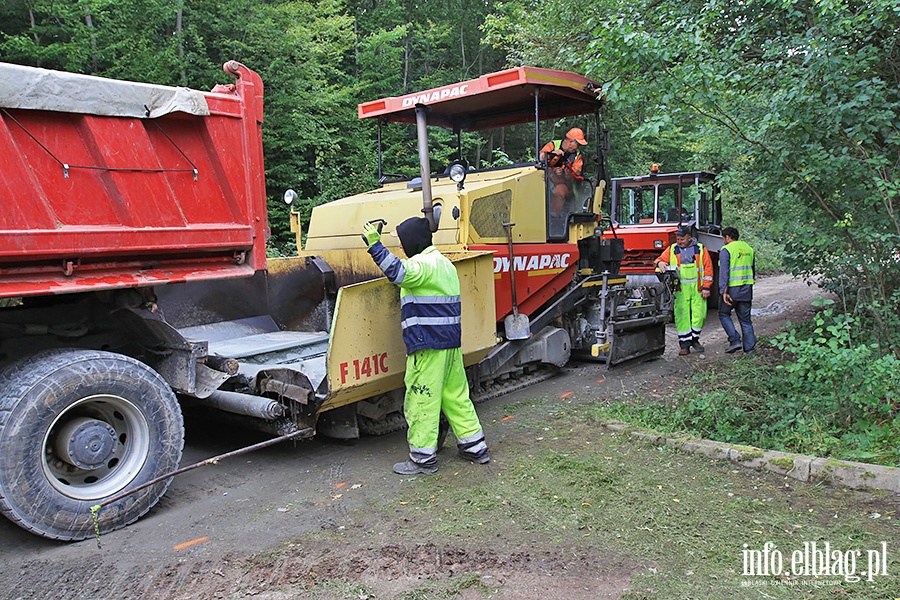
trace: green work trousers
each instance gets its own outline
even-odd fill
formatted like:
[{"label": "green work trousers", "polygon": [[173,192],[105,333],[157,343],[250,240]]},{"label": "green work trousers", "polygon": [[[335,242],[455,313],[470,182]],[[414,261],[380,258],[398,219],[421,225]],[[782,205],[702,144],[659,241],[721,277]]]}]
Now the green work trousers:
[{"label": "green work trousers", "polygon": [[698,340],[707,315],[707,300],[702,297],[695,282],[683,284],[680,290],[675,294],[674,307],[674,317],[680,348],[687,348],[694,342]]},{"label": "green work trousers", "polygon": [[411,460],[420,464],[433,465],[437,460],[440,414],[444,413],[457,439],[460,451],[470,455],[476,455],[487,451],[481,425],[469,395],[469,389],[460,348],[447,349],[422,349],[408,356],[404,380],[406,387],[404,411],[408,426],[408,440]]}]

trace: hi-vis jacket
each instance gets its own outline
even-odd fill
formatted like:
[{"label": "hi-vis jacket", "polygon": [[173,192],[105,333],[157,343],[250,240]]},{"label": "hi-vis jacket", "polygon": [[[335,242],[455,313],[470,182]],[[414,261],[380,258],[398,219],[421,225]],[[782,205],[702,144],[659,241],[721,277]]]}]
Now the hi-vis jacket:
[{"label": "hi-vis jacket", "polygon": [[[702,244],[694,240],[691,245],[683,249],[675,243],[665,249],[655,262],[663,261],[676,266],[681,266],[682,254],[691,256],[696,267],[696,278],[691,274],[686,278],[682,277],[681,281],[682,285],[695,283],[698,290],[710,290],[713,282],[713,267],[709,252]],[[687,269],[684,274],[690,273],[694,269]]]},{"label": "hi-vis jacket", "polygon": [[755,282],[755,252],[747,243],[741,240],[736,240],[724,246],[720,252],[719,259],[720,270],[719,275],[719,291],[721,295],[727,291],[733,301],[752,301],[752,287]]},{"label": "hi-vis jacket", "polygon": [[583,163],[583,156],[580,149],[561,157],[557,155],[550,155],[553,151],[561,148],[562,140],[554,140],[544,145],[539,152],[546,153],[549,168],[565,168],[570,171],[575,178],[582,179]]},{"label": "hi-vis jacket", "polygon": [[376,242],[367,250],[390,281],[400,287],[401,319],[402,332],[408,355],[423,349],[442,349],[459,348],[461,344],[461,317],[460,284],[455,266],[432,245],[411,258],[402,261],[393,254],[380,242]]}]

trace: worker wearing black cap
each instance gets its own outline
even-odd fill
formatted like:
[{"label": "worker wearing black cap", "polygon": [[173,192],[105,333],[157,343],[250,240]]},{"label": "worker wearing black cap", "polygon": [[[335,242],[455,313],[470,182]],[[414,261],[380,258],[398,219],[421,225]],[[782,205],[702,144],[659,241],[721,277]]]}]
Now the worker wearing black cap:
[{"label": "worker wearing black cap", "polygon": [[394,465],[393,471],[400,474],[434,473],[437,469],[437,447],[441,411],[446,416],[457,438],[458,454],[465,459],[483,465],[490,460],[482,428],[470,396],[461,350],[461,316],[460,283],[455,266],[432,245],[432,234],[427,220],[423,218],[410,218],[399,224],[395,232],[408,259],[399,259],[380,242],[381,236],[373,222],[364,225],[363,234],[370,255],[389,280],[400,287],[401,322],[403,337],[407,351],[407,365],[404,380],[406,387],[404,412],[408,425],[409,459]]}]

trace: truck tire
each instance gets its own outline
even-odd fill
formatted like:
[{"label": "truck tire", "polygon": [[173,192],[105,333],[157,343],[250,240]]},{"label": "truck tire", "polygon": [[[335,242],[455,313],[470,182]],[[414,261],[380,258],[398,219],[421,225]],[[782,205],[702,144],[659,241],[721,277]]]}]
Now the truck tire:
[{"label": "truck tire", "polygon": [[[162,377],[146,365],[128,356],[93,350],[49,350],[17,361],[0,372],[0,511],[13,522],[31,532],[46,538],[69,541],[82,540],[95,535],[91,507],[126,489],[131,489],[178,468],[183,448],[184,429],[181,411],[174,394]],[[99,512],[99,533],[112,531],[134,522],[153,507],[169,486],[170,478],[103,507]]]}]

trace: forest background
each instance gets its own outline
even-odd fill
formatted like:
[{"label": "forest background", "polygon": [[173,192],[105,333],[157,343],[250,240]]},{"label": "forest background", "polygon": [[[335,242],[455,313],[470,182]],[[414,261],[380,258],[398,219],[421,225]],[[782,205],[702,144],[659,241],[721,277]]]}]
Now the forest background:
[{"label": "forest background", "polygon": [[[622,414],[661,428],[675,428],[731,440],[900,465],[900,187],[895,177],[900,160],[900,0],[587,0],[580,2],[441,0],[268,0],[7,0],[0,5],[0,61],[205,90],[226,80],[220,65],[234,58],[260,73],[266,87],[264,141],[273,255],[294,253],[282,192],[297,189],[302,222],[315,205],[374,187],[376,168],[374,123],[356,119],[357,103],[453,83],[512,66],[530,65],[571,70],[602,83],[608,100],[600,125],[613,135],[608,167],[612,176],[637,175],[656,162],[664,172],[708,170],[720,173],[727,225],[736,225],[759,254],[759,265],[813,279],[834,294],[814,319],[765,342],[779,351],[778,361],[739,360],[665,407],[625,407]],[[481,167],[529,158],[529,133],[512,130],[493,138],[467,134],[470,161]],[[417,174],[415,133],[399,127],[385,132],[385,164],[390,172]],[[553,139],[574,124],[590,130],[594,122],[545,123],[544,139]],[[433,165],[447,157],[432,155]]]}]

